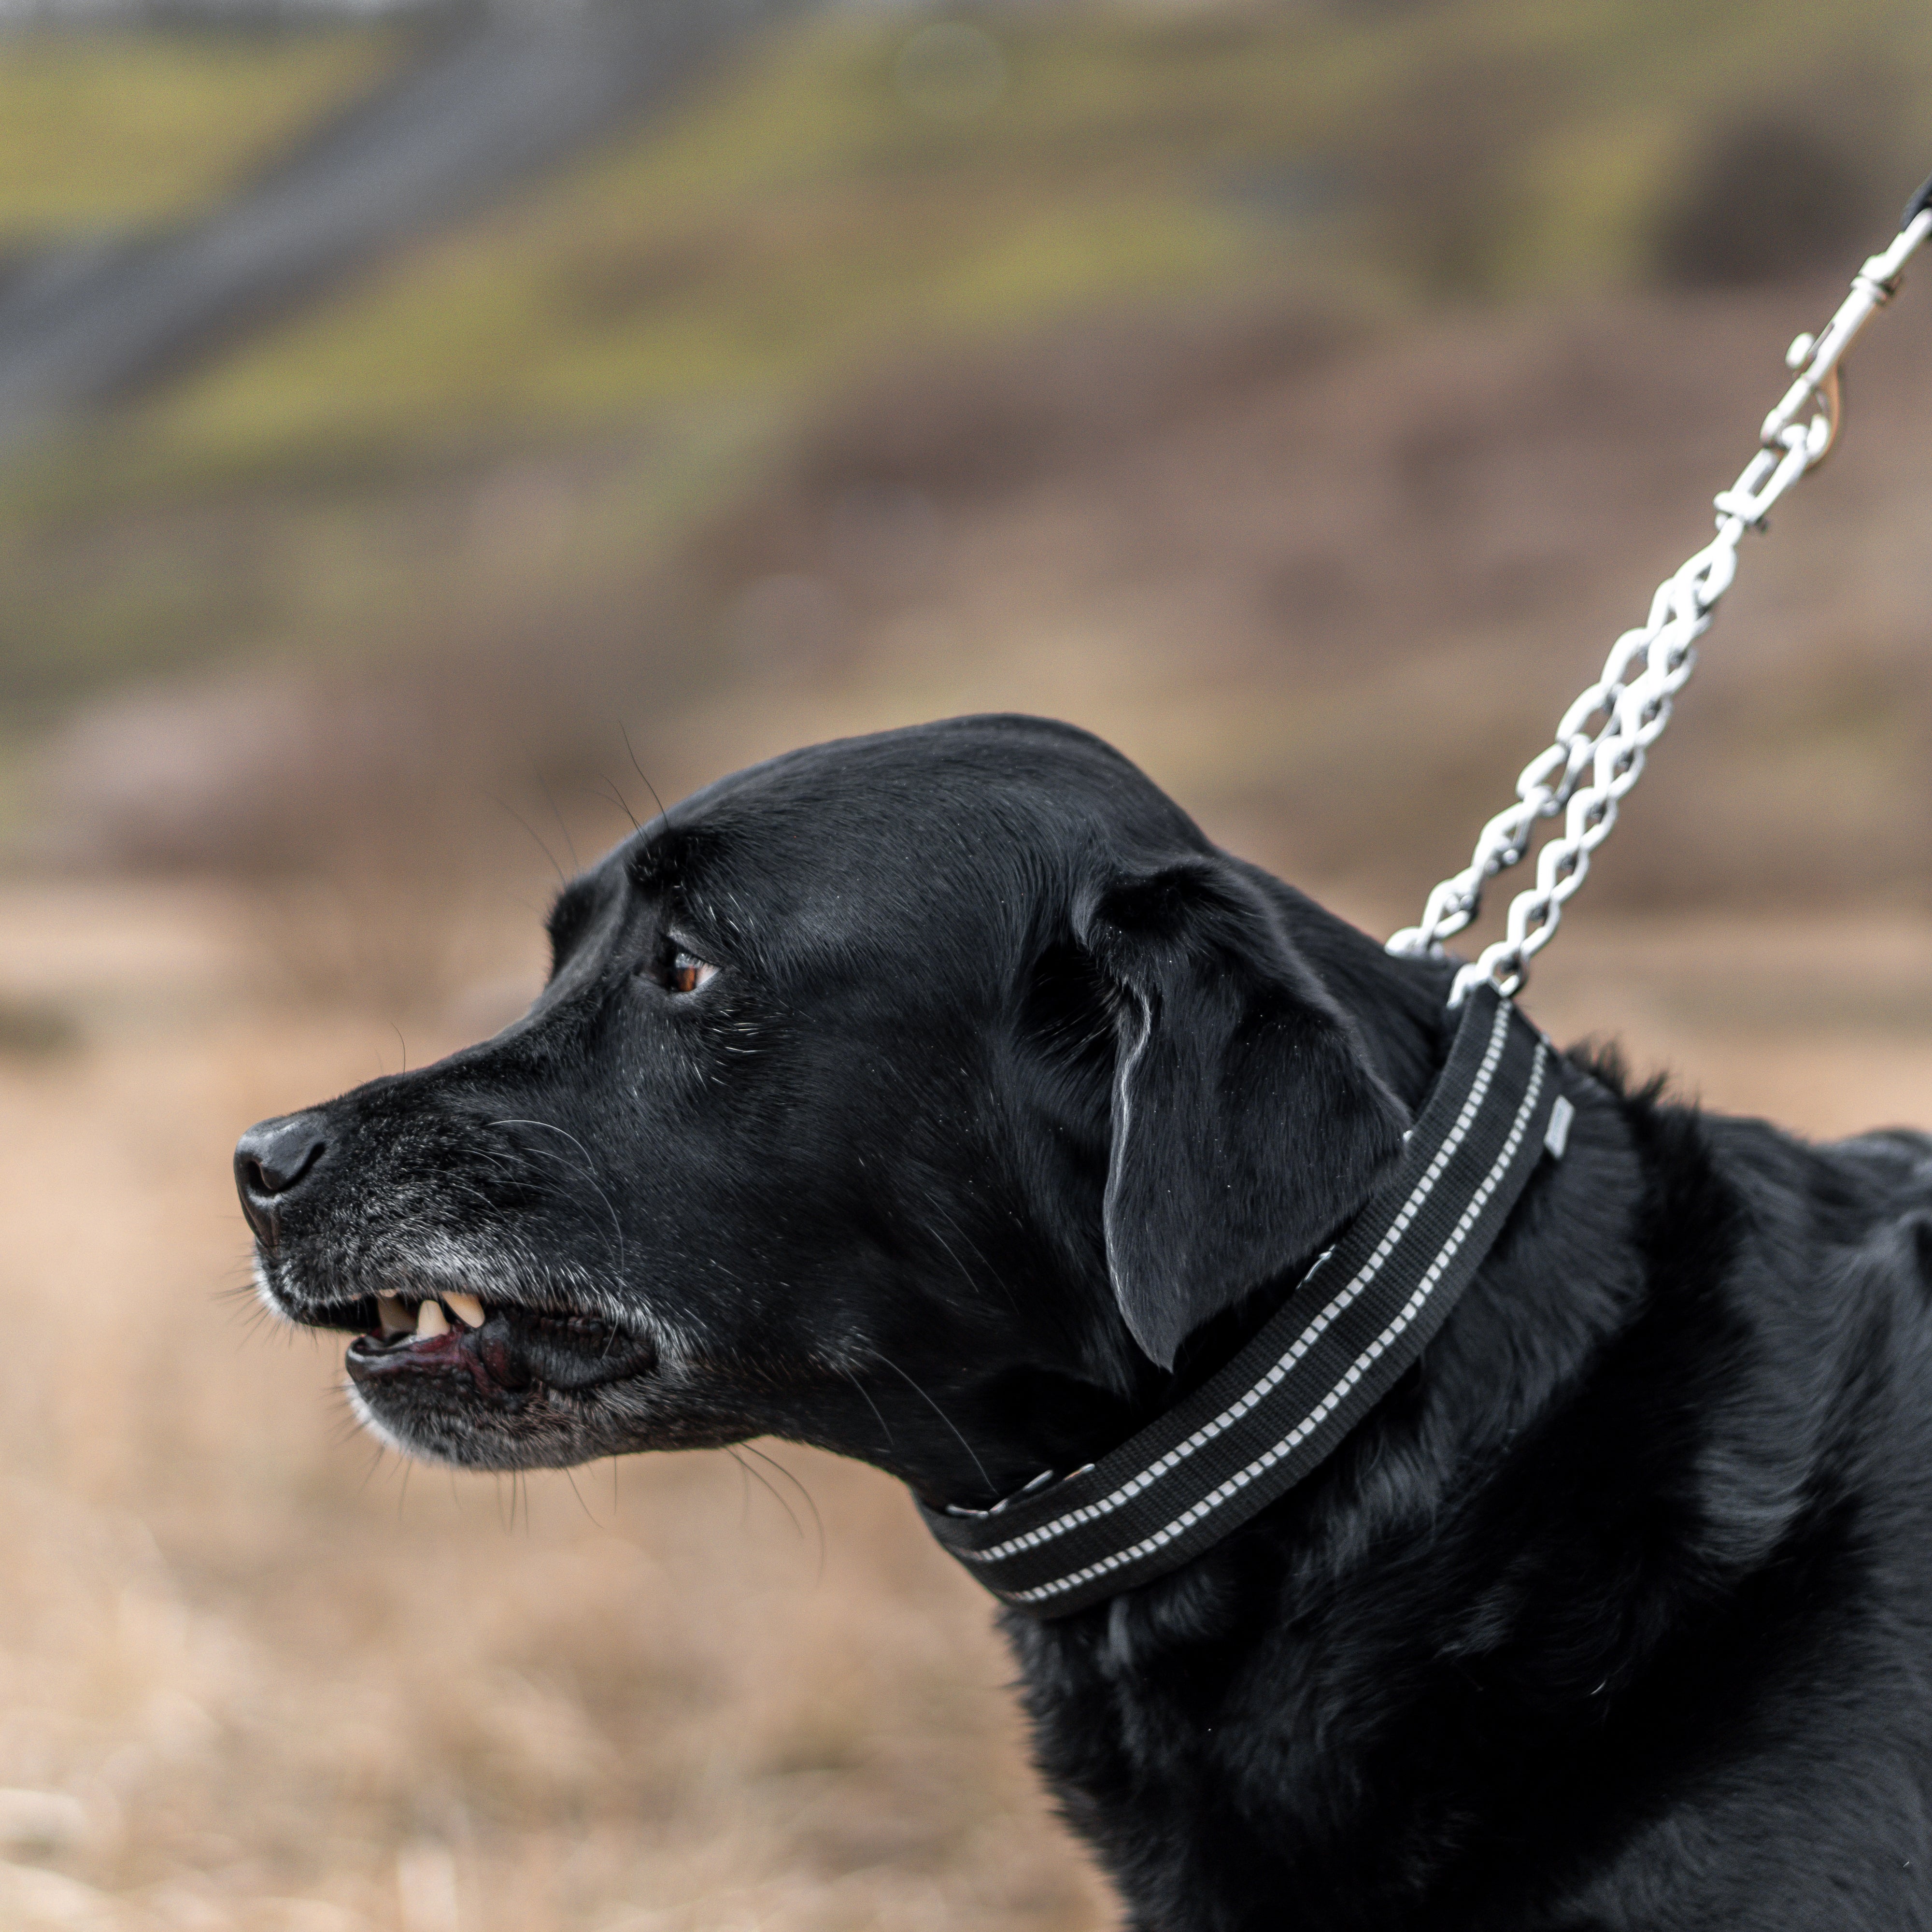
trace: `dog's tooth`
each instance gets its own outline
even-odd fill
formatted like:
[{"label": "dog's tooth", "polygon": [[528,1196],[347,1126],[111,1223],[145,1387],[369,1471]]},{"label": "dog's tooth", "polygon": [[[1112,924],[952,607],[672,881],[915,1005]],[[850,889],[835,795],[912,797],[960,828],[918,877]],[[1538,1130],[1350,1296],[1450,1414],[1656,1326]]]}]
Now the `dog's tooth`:
[{"label": "dog's tooth", "polygon": [[448,1333],[449,1324],[437,1300],[431,1298],[424,1300],[418,1309],[415,1332],[418,1338],[431,1337]]},{"label": "dog's tooth", "polygon": [[386,1336],[408,1332],[414,1327],[414,1320],[405,1304],[398,1298],[380,1294],[376,1297],[381,1330]]},{"label": "dog's tooth", "polygon": [[446,1294],[441,1298],[443,1306],[464,1327],[472,1329],[479,1328],[484,1324],[484,1314],[482,1303],[477,1297],[466,1293],[453,1292]]}]

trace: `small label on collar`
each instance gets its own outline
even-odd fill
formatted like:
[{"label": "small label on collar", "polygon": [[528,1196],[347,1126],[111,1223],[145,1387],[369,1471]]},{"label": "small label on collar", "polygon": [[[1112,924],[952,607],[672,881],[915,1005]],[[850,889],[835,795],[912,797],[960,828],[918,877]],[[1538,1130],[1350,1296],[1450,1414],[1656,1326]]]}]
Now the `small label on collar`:
[{"label": "small label on collar", "polygon": [[1574,1117],[1575,1108],[1568,1097],[1559,1096],[1553,1103],[1544,1139],[1544,1147],[1552,1158],[1561,1160],[1564,1155],[1569,1131]]},{"label": "small label on collar", "polygon": [[998,1515],[1013,1503],[1035,1493],[1058,1480],[1070,1480],[1085,1472],[1090,1464],[1061,1479],[1052,1468],[1042,1471],[1020,1489],[1004,1497],[983,1510],[951,1504],[945,1505],[946,1514],[962,1518],[987,1518]]}]

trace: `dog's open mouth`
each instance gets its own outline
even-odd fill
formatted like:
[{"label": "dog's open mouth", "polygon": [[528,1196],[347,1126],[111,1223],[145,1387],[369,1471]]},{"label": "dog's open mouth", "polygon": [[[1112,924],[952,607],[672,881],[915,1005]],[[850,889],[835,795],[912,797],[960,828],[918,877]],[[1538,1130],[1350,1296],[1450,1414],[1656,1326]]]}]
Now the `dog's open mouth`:
[{"label": "dog's open mouth", "polygon": [[302,1318],[310,1325],[352,1332],[346,1362],[351,1378],[366,1393],[430,1378],[466,1382],[478,1395],[512,1401],[541,1389],[579,1390],[646,1373],[656,1366],[657,1351],[649,1340],[591,1314],[488,1303],[471,1294],[446,1290],[431,1297],[380,1294],[356,1301],[304,1310]]}]

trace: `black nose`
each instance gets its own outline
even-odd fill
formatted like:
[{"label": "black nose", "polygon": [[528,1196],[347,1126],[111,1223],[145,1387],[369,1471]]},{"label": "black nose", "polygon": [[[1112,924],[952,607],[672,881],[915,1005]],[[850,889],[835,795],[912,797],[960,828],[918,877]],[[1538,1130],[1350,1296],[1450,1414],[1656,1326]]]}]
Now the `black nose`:
[{"label": "black nose", "polygon": [[256,1124],[240,1138],[234,1155],[234,1171],[241,1203],[252,1228],[266,1240],[274,1240],[276,1211],[320,1164],[328,1146],[316,1115],[299,1114]]}]

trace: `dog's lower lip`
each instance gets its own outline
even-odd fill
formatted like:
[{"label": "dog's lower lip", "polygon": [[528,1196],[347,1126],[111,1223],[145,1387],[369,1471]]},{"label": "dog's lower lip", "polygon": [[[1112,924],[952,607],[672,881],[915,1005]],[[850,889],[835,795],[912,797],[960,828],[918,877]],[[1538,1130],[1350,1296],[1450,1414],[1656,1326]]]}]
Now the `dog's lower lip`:
[{"label": "dog's lower lip", "polygon": [[413,1332],[358,1336],[350,1346],[345,1361],[351,1376],[359,1385],[424,1376],[450,1375],[468,1376],[482,1392],[515,1393],[530,1384],[511,1352],[499,1347],[486,1353],[482,1347],[470,1347],[469,1332],[451,1328],[422,1336]]},{"label": "dog's lower lip", "polygon": [[[345,1366],[359,1387],[425,1377],[467,1378],[481,1394],[518,1395],[537,1383],[564,1389],[586,1388],[648,1372],[656,1365],[656,1350],[646,1341],[591,1316],[498,1306],[485,1312],[469,1297],[461,1296],[458,1320],[447,1324],[421,1320],[406,1328],[396,1323],[389,1308],[380,1310],[380,1326],[358,1334],[349,1346]],[[473,1312],[484,1317],[473,1324],[465,1318]]]}]

